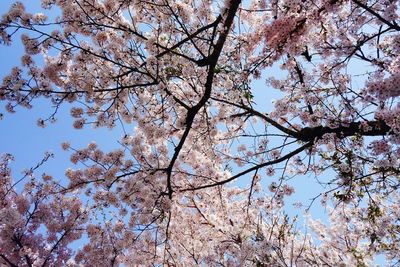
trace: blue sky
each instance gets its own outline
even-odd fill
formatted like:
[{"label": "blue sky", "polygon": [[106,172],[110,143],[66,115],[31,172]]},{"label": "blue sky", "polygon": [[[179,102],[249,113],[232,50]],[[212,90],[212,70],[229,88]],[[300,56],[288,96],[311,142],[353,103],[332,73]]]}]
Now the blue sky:
[{"label": "blue sky", "polygon": [[[0,113],[4,114],[3,120],[0,121],[0,130],[1,134],[0,145],[0,153],[10,153],[14,155],[16,160],[13,164],[14,178],[16,180],[20,177],[22,170],[35,166],[43,157],[45,152],[52,152],[55,156],[42,168],[38,170],[37,175],[47,172],[56,178],[63,179],[65,170],[73,164],[69,162],[69,153],[61,150],[61,143],[68,140],[74,148],[82,148],[91,142],[94,141],[103,147],[105,151],[118,147],[117,139],[123,136],[123,132],[118,126],[111,131],[103,128],[94,130],[90,126],[80,130],[74,130],[72,126],[73,121],[69,115],[69,107],[64,104],[56,115],[57,123],[49,124],[45,129],[37,127],[37,120],[40,118],[47,118],[54,110],[49,101],[45,100],[34,101],[34,107],[29,110],[22,108],[16,108],[16,113],[12,114],[7,113],[4,108],[5,103],[0,103]],[[23,47],[17,38],[11,46],[0,46],[0,56],[2,63],[0,66],[0,77],[2,78],[9,73],[12,67],[20,65],[20,57],[23,53]],[[40,8],[40,1],[26,1],[22,1],[25,5],[27,10],[39,11],[43,12]],[[4,14],[9,8],[13,1],[9,0],[2,0],[0,7],[0,14]]]}]

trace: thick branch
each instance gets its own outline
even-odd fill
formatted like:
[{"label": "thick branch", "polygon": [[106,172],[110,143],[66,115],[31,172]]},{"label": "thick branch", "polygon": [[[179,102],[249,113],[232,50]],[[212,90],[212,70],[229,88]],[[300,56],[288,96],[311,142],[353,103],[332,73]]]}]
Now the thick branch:
[{"label": "thick branch", "polygon": [[8,258],[1,254],[0,253],[0,257],[6,262],[8,262],[6,263],[10,265],[8,266],[14,267],[18,267],[18,266],[12,263]]},{"label": "thick branch", "polygon": [[400,31],[400,27],[397,24],[393,23],[392,23],[384,18],[376,12],[371,8],[357,0],[353,0],[354,3],[368,11],[370,13],[382,22],[394,29],[398,31]]},{"label": "thick branch", "polygon": [[[12,239],[18,246],[20,249],[24,248],[24,245],[23,245],[20,237],[15,234],[14,235]],[[27,265],[30,267],[32,267],[32,261],[28,255],[24,255],[25,260]]]},{"label": "thick branch", "polygon": [[293,137],[294,137],[302,141],[312,141],[320,138],[325,134],[333,133],[337,134],[339,138],[343,138],[354,135],[358,134],[364,136],[376,136],[385,135],[389,133],[391,129],[385,122],[381,121],[371,121],[366,123],[363,127],[362,122],[352,122],[344,126],[340,126],[336,128],[332,128],[324,126],[310,127],[306,127],[296,133]]},{"label": "thick branch", "polygon": [[195,117],[199,111],[206,103],[209,99],[211,95],[212,86],[215,73],[214,74],[214,70],[217,64],[218,60],[231,27],[236,13],[241,2],[241,0],[231,0],[228,9],[226,10],[227,14],[224,20],[222,31],[213,50],[212,54],[208,56],[206,61],[208,66],[208,72],[206,81],[204,86],[205,88],[204,95],[197,104],[188,110],[186,120],[186,127],[184,132],[179,143],[176,148],[169,165],[166,170],[167,170],[167,186],[169,198],[172,198],[173,191],[171,179],[173,167],[184,144],[188,136]]}]

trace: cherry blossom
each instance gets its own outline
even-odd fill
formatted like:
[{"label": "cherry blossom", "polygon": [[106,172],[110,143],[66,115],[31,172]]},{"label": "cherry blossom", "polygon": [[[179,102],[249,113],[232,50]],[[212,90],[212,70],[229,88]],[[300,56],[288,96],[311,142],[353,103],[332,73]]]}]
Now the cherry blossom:
[{"label": "cherry blossom", "polygon": [[[142,1],[110,0],[41,0],[42,12],[32,13],[20,2],[15,2],[0,20],[0,43],[6,45],[21,44],[24,49],[19,66],[10,66],[11,72],[3,78],[0,87],[0,100],[7,113],[18,112],[18,108],[35,108],[37,98],[54,108],[54,112],[37,119],[37,126],[50,127],[59,117],[60,107],[69,106],[74,129],[124,126],[125,132],[118,141],[122,147],[107,151],[94,142],[80,149],[65,141],[61,146],[70,156],[71,165],[60,178],[44,171],[49,155],[18,178],[11,170],[13,156],[3,154],[0,165],[0,265],[11,266],[294,266],[371,266],[380,254],[393,266],[399,263],[399,198],[400,134],[399,1],[321,0],[314,1],[282,0],[225,1],[169,0]],[[310,201],[302,201],[292,181],[312,178],[320,189]],[[324,221],[314,218],[310,210],[317,204],[327,211],[328,219]],[[301,218],[289,216],[286,211],[293,197]],[[259,89],[266,92],[262,99],[258,96]]]}]

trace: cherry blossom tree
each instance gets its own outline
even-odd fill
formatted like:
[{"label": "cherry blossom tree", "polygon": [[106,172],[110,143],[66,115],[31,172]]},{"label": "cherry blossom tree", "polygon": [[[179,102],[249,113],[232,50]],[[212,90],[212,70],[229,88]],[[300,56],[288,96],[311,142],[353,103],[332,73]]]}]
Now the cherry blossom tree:
[{"label": "cherry blossom tree", "polygon": [[[135,129],[120,140],[121,149],[105,152],[94,142],[81,149],[64,142],[61,147],[71,153],[73,168],[67,169],[63,179],[46,174],[39,178],[35,172],[52,155],[47,155],[38,165],[25,173],[23,190],[18,190],[9,165],[13,157],[8,154],[2,155],[0,168],[0,264],[8,266],[356,266],[370,266],[380,254],[393,266],[400,263],[400,198],[399,194],[400,168],[400,49],[399,2],[395,0],[370,1],[366,0],[264,0],[244,1],[152,0],[41,0],[43,13],[30,13],[21,2],[14,3],[0,21],[0,43],[11,46],[20,39],[25,49],[20,66],[15,66],[0,86],[0,99],[10,114],[18,107],[33,108],[35,99],[46,99],[55,112],[37,120],[38,126],[44,127],[55,120],[62,105],[70,106],[75,128],[90,127],[114,127],[118,124],[133,125]],[[304,179],[305,174],[322,185],[311,204],[319,203],[329,211],[329,222],[325,223],[309,217],[306,230],[299,229],[296,219],[285,215],[285,199],[295,191],[288,181],[292,179]],[[280,96],[268,110],[253,96],[258,79],[265,81],[264,90],[278,92]],[[71,245],[75,240],[87,240],[82,247],[77,248]],[[49,20],[45,13],[58,12],[58,17]],[[247,185],[239,186],[238,179],[245,180]],[[271,70],[280,67],[280,76]]]}]

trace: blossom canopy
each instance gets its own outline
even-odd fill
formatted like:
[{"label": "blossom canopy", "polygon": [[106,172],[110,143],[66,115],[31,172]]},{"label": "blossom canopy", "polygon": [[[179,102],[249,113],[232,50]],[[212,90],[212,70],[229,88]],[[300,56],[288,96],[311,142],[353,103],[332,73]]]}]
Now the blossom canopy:
[{"label": "blossom canopy", "polygon": [[[400,44],[399,1],[395,0],[254,0],[250,1],[230,0],[203,1],[197,0],[41,0],[42,13],[33,13],[20,2],[15,2],[0,20],[0,44],[11,46],[21,43],[24,49],[21,61],[0,83],[0,100],[4,109],[11,113],[18,111],[18,107],[35,108],[38,99],[54,108],[53,114],[44,114],[37,122],[39,127],[52,127],[62,106],[69,106],[74,129],[107,127],[114,130],[117,125],[131,125],[119,141],[120,148],[107,152],[94,142],[81,149],[67,142],[60,145],[71,154],[72,167],[65,171],[65,178],[36,173],[52,155],[48,154],[20,180],[13,178],[10,163],[14,156],[6,153],[0,159],[0,265],[12,266],[370,266],[382,254],[389,266],[399,264],[400,236]],[[288,196],[299,198],[298,208],[308,211],[308,205],[322,205],[328,212],[329,220],[324,222],[305,214],[306,229],[301,229],[294,218],[286,214]],[[320,189],[309,203],[296,194],[296,189],[290,181],[313,178]],[[265,92],[261,98],[254,95],[257,89]],[[77,241],[84,243],[79,247],[72,245]],[[272,93],[277,99],[270,104]]]}]

